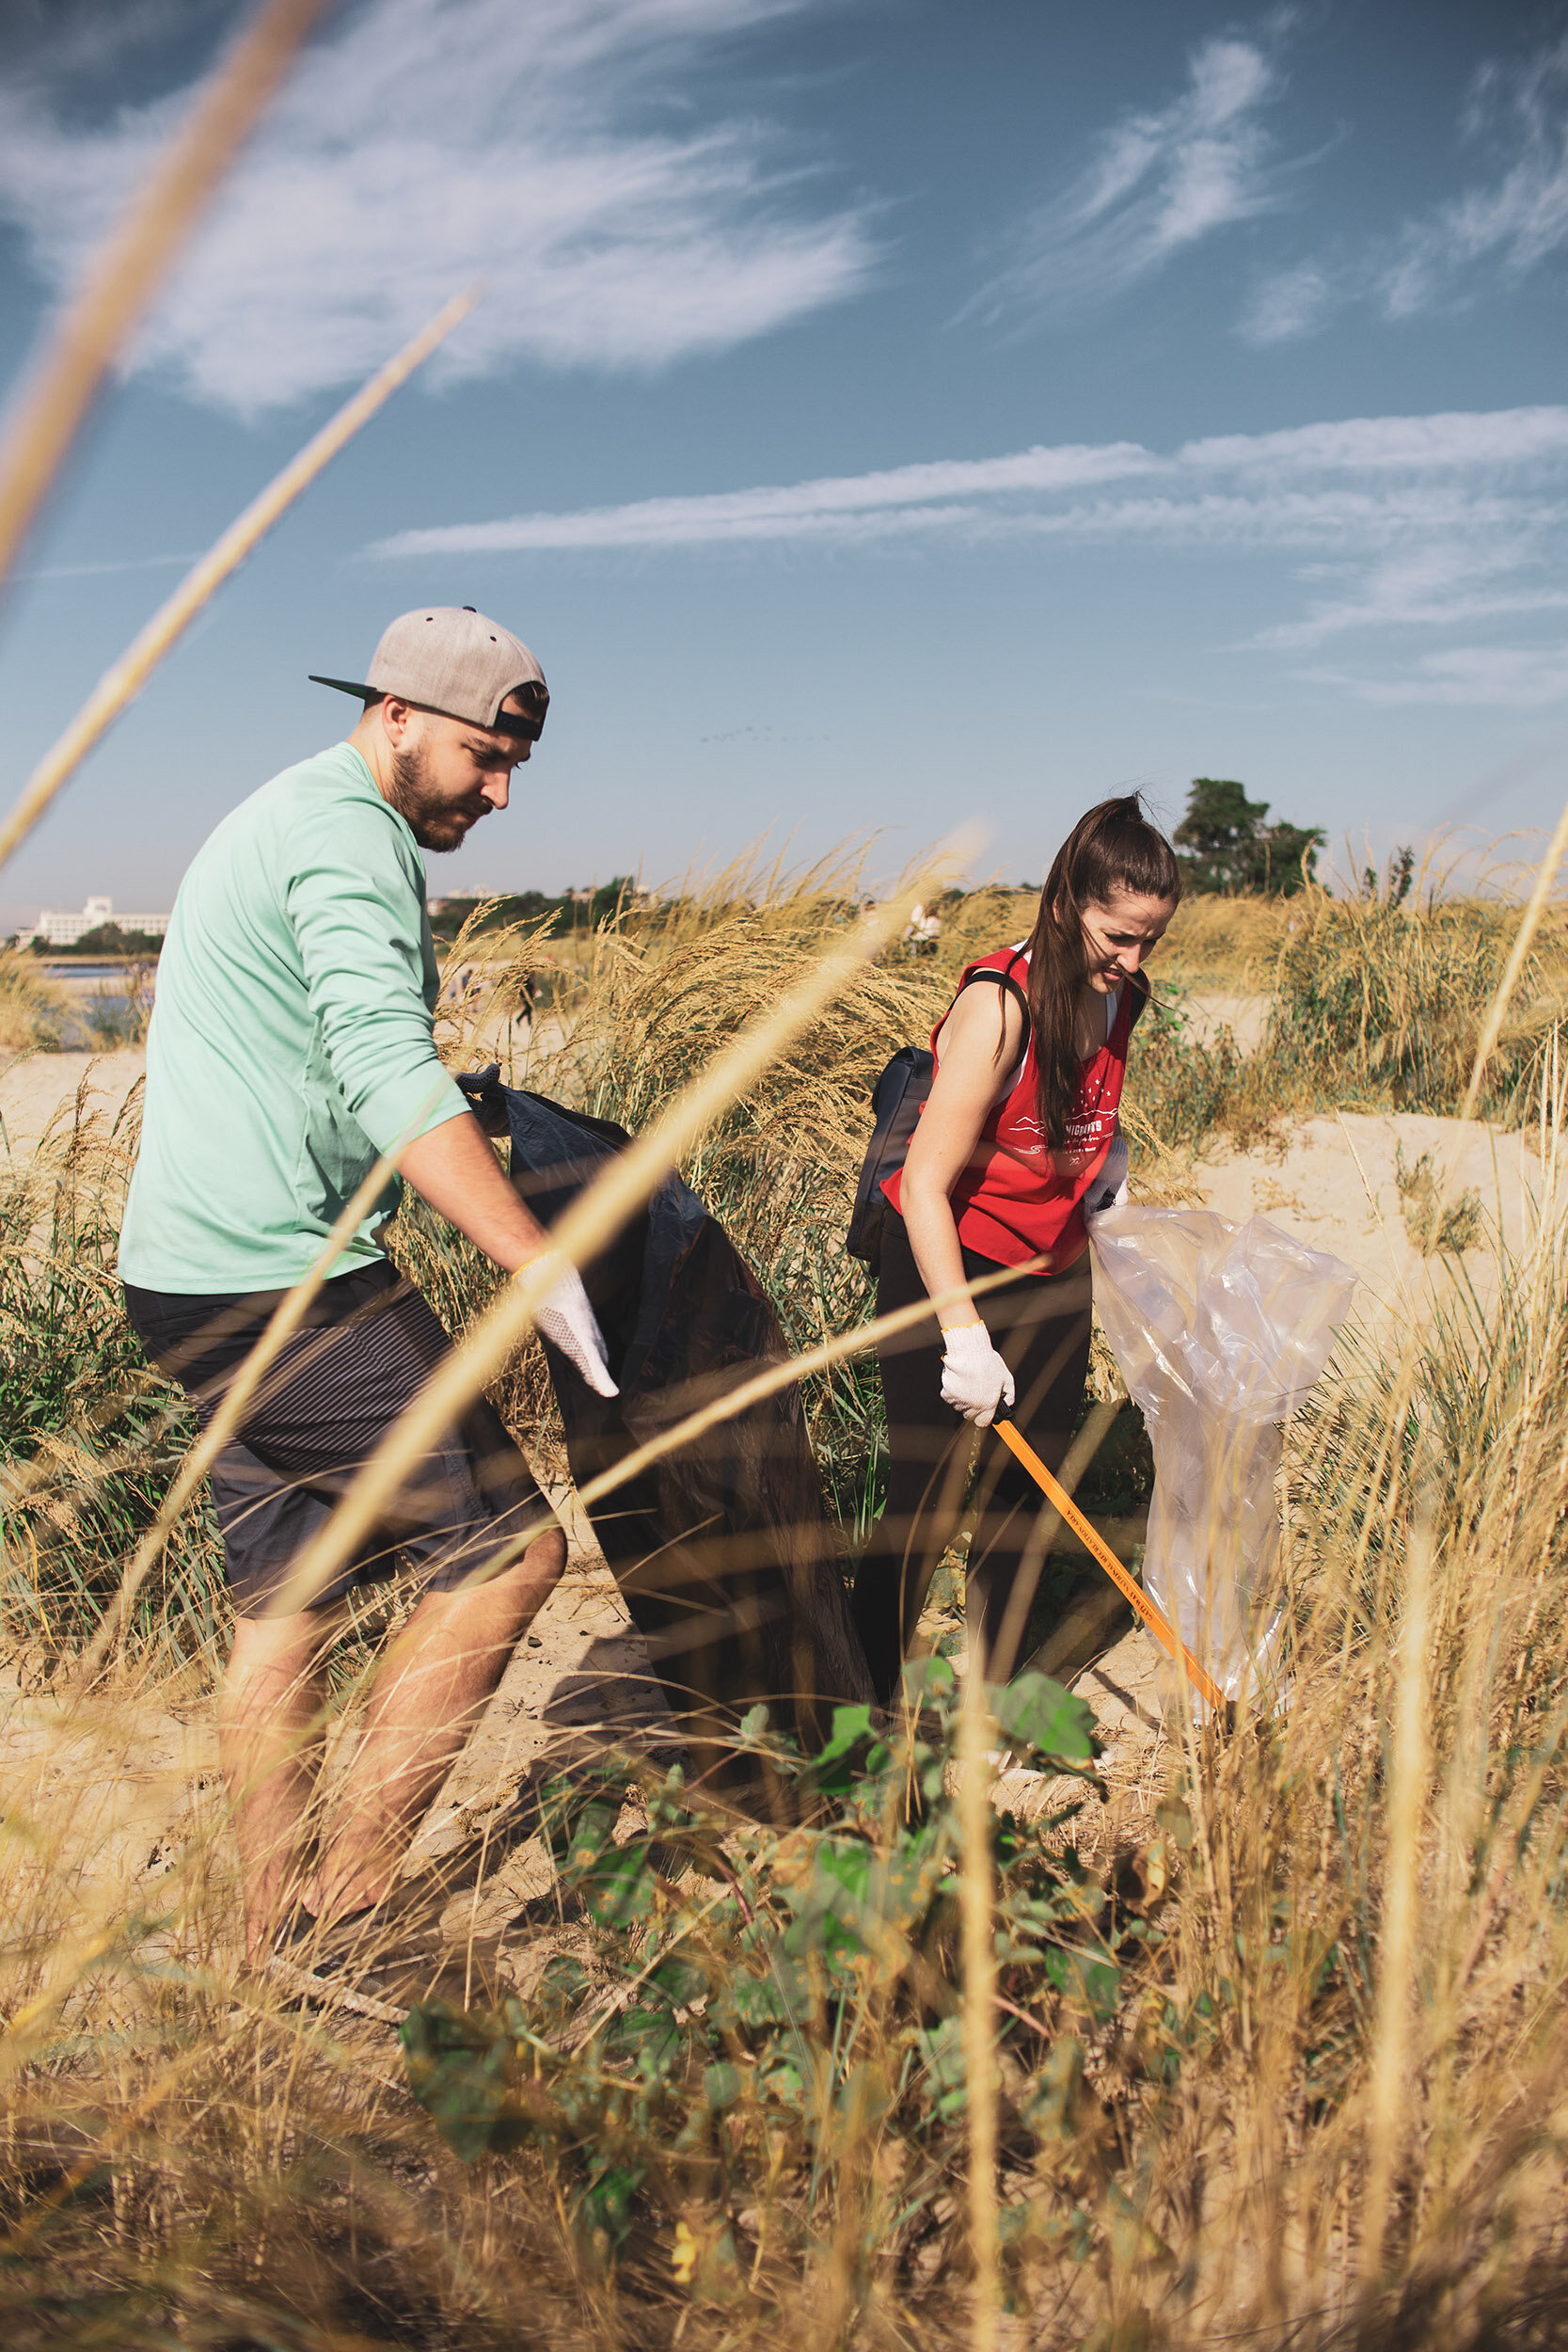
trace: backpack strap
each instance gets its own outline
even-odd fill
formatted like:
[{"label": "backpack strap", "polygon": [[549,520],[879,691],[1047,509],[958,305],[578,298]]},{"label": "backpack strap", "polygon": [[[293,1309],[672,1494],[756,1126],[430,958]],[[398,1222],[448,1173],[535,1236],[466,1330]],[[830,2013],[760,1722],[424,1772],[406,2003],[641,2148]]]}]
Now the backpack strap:
[{"label": "backpack strap", "polygon": [[972,973],[956,993],[953,1002],[955,1007],[959,993],[977,982],[993,982],[1010,993],[1017,1003],[1022,1016],[1023,1027],[1021,1055],[1027,1053],[1031,1034],[1032,1023],[1027,994],[1009,966],[1006,970],[982,968]]}]

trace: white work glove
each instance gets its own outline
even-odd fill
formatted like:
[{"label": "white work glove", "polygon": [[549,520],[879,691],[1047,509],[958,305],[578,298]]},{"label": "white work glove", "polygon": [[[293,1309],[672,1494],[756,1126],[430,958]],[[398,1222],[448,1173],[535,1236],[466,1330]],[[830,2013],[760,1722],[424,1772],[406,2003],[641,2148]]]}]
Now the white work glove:
[{"label": "white work glove", "polygon": [[620,1393],[606,1362],[606,1343],[578,1273],[568,1264],[540,1296],[534,1309],[533,1321],[540,1334],[570,1359],[591,1389],[603,1397],[613,1398]]},{"label": "white work glove", "polygon": [[1093,1180],[1084,1202],[1085,1216],[1088,1217],[1128,1205],[1129,1154],[1125,1139],[1119,1130],[1114,1138],[1104,1162]]},{"label": "white work glove", "polygon": [[1003,1402],[1010,1408],[1016,1396],[1013,1377],[1005,1361],[992,1344],[985,1323],[975,1322],[942,1329],[944,1348],[941,1391],[943,1402],[956,1408],[965,1420],[977,1426],[989,1428]]}]

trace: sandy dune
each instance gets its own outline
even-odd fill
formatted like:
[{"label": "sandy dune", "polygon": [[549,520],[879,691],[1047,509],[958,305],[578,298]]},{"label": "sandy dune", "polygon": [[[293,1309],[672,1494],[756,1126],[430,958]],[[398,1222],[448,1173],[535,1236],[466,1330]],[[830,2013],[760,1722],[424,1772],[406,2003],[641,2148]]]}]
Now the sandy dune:
[{"label": "sandy dune", "polygon": [[[1222,1143],[1193,1169],[1194,1185],[1205,1204],[1236,1222],[1259,1213],[1314,1248],[1332,1252],[1362,1277],[1355,1313],[1370,1327],[1383,1331],[1427,1311],[1467,1282],[1488,1304],[1497,1294],[1497,1237],[1511,1253],[1519,1251],[1532,1232],[1542,1184],[1540,1156],[1530,1136],[1422,1114],[1373,1115],[1348,1113],[1291,1123],[1277,1142],[1245,1153]],[[1451,1166],[1448,1201],[1469,1209],[1477,1236],[1459,1261],[1441,1251],[1425,1256],[1418,1245],[1423,1195],[1422,1159],[1428,1175],[1440,1183]]]},{"label": "sandy dune", "polygon": [[1223,1029],[1228,1028],[1237,1046],[1244,1053],[1254,1053],[1261,1043],[1271,1005],[1268,995],[1254,993],[1230,993],[1203,991],[1191,993],[1184,998],[1182,1008],[1191,1020],[1193,1032],[1201,1042],[1214,1044]]},{"label": "sandy dune", "polygon": [[119,1114],[145,1070],[145,1050],[138,1047],[107,1052],[35,1053],[8,1057],[0,1073],[0,1152],[12,1157],[26,1157],[54,1119],[68,1112],[71,1100],[86,1082],[86,1102],[91,1109],[112,1120]]}]

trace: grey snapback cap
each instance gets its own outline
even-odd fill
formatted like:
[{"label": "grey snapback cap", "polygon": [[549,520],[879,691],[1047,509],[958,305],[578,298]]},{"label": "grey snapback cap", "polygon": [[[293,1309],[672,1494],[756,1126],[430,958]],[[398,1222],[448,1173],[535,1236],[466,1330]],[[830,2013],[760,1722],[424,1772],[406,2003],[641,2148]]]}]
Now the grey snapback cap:
[{"label": "grey snapback cap", "polygon": [[[388,693],[480,726],[538,739],[547,708],[548,691],[542,670],[532,652],[514,635],[473,607],[420,609],[397,617],[382,634],[364,684],[310,674],[312,680],[369,701]],[[525,713],[503,711],[501,705],[515,693],[525,703]]]}]

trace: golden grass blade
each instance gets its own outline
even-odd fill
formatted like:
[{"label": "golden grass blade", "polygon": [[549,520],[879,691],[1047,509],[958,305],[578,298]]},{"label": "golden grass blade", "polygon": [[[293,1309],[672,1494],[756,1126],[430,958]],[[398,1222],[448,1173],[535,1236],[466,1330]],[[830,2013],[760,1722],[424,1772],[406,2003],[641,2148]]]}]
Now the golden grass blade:
[{"label": "golden grass blade", "polygon": [[1430,1767],[1426,1715],[1429,1701],[1428,1653],[1432,1597],[1433,1538],[1429,1515],[1422,1505],[1412,1521],[1407,1550],[1403,1615],[1396,1681],[1387,1835],[1368,2126],[1368,2174],[1361,2257],[1363,2281],[1371,2288],[1381,2271],[1395,2172],[1410,2112],[1411,2008],[1415,1985],[1415,1949],[1422,1831]]},{"label": "golden grass blade", "polygon": [[1530,897],[1524,910],[1507,963],[1500,977],[1478,1045],[1474,1066],[1460,1115],[1465,1123],[1474,1118],[1487,1064],[1498,1040],[1506,1012],[1537,931],[1564,855],[1568,853],[1568,804],[1565,804],[1537,874]]},{"label": "golden grass blade", "polygon": [[100,250],[86,281],[49,338],[13,412],[0,450],[0,579],[4,579],[59,469],[101,383],[148,308],[229,166],[253,129],[322,9],[325,0],[267,0],[206,87],[183,128],[168,147],[135,203]]},{"label": "golden grass blade", "polygon": [[[393,1170],[393,1155],[380,1157],[338,1217],[310,1271],[284,1296],[233,1380],[211,1423],[191,1447],[154,1519],[142,1537],[78,1667],[72,1687],[79,1692],[91,1683],[118,1632],[121,1637],[131,1606],[160,1555],[168,1535],[218,1454],[235,1431],[266,1370],[296,1329],[341,1252],[385,1187]],[[436,1100],[434,1094],[416,1116],[415,1125]]]},{"label": "golden grass blade", "polygon": [[[885,945],[903,925],[901,902],[856,924],[847,944],[829,951],[768,1014],[754,1022],[684,1089],[645,1132],[581,1193],[552,1231],[550,1248],[518,1273],[385,1438],[322,1532],[296,1560],[269,1613],[284,1615],[309,1605],[374,1527],[414,1464],[433,1446],[499,1370],[532,1325],[535,1306],[566,1263],[580,1264],[603,1246],[647,1200],[679,1156],[816,1016],[858,966]],[[957,865],[973,853],[973,845],[960,837],[949,846],[948,856]]]},{"label": "golden grass blade", "polygon": [[960,1767],[959,1811],[961,1839],[960,1927],[962,1963],[962,2039],[967,2103],[969,2240],[974,2272],[971,2336],[974,2352],[997,2352],[999,2238],[997,2214],[996,1963],[994,1951],[992,1845],[995,1819],[990,1795],[991,1724],[979,1640],[972,1631],[960,1711]]},{"label": "golden grass blade", "polygon": [[480,292],[473,288],[453,298],[347,402],[219,538],[103,677],[81,710],[36,768],[0,830],[0,866],[4,865],[48,808],[57,793],[207,602],[327,464],[472,310]]}]

